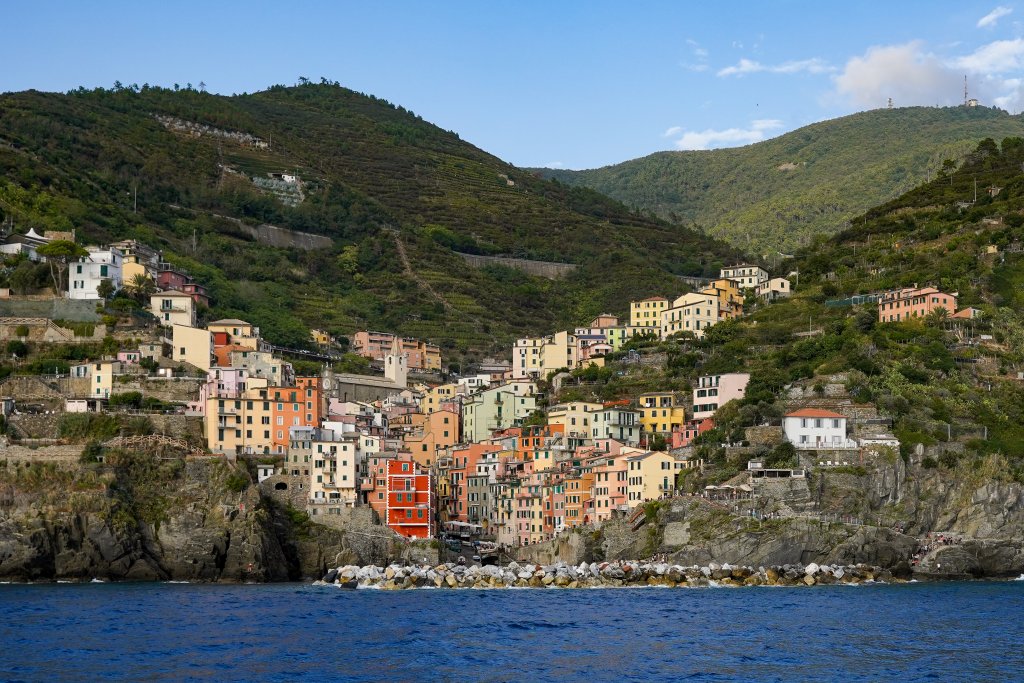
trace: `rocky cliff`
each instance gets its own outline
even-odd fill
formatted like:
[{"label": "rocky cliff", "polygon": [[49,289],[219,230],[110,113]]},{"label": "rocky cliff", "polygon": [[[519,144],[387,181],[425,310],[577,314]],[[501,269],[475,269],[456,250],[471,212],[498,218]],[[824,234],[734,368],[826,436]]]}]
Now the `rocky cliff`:
[{"label": "rocky cliff", "polygon": [[645,558],[657,555],[684,566],[718,563],[757,567],[792,564],[870,564],[887,568],[898,576],[926,578],[1005,577],[1024,574],[1024,487],[998,474],[1007,470],[997,457],[948,469],[921,467],[921,458],[904,459],[882,455],[862,466],[812,470],[805,479],[751,482],[752,496],[740,500],[710,501],[698,496],[683,496],[647,503],[645,516],[632,522],[624,516],[613,518],[597,528],[581,528],[550,542],[520,549],[518,559],[544,564],[562,561],[575,565],[584,562]]},{"label": "rocky cliff", "polygon": [[255,488],[244,468],[213,458],[191,459],[135,453],[107,452],[104,463],[4,461],[0,452],[0,581],[88,580],[281,581],[321,577],[326,567],[342,562],[383,563],[402,557],[402,544],[367,540],[368,534],[353,527],[330,528],[310,523],[305,514],[274,502]]}]

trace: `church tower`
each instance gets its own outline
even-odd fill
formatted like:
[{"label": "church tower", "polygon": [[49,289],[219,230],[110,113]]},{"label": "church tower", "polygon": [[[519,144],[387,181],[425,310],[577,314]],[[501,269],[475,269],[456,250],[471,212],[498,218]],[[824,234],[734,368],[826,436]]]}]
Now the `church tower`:
[{"label": "church tower", "polygon": [[406,354],[402,352],[400,336],[395,335],[390,353],[385,356],[384,370],[385,378],[397,385],[403,388],[407,387],[408,362]]}]

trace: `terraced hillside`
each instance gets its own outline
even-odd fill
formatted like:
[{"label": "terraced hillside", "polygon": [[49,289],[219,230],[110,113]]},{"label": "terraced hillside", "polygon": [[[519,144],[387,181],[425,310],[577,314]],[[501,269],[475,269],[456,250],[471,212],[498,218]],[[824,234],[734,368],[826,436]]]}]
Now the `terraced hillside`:
[{"label": "terraced hillside", "polygon": [[[739,258],[739,252],[699,233],[635,214],[616,202],[589,190],[545,181],[517,169],[399,107],[325,82],[228,97],[195,91],[132,87],[54,94],[31,91],[0,96],[0,218],[12,219],[17,229],[76,229],[81,242],[92,243],[134,237],[158,248],[211,289],[214,316],[242,317],[260,325],[271,340],[290,346],[306,345],[309,326],[344,334],[365,326],[395,330],[439,342],[450,353],[491,352],[518,334],[548,330],[608,310],[623,312],[629,298],[663,290],[666,277],[714,273],[722,263]],[[570,276],[555,280],[533,277],[500,265],[473,269],[456,252],[507,256],[579,264]],[[256,240],[246,226],[261,224],[331,238],[329,248],[272,248]],[[314,241],[296,234],[295,244]]]},{"label": "terraced hillside", "polygon": [[599,169],[576,171],[538,169],[542,175],[571,185],[591,187],[630,206],[645,209],[670,220],[696,226],[751,253],[765,255],[806,246],[815,235],[840,232],[852,217],[898,196],[941,173],[945,159],[959,161],[982,139],[1024,135],[1023,119],[989,107],[911,108],[869,111],[811,125],[770,140],[739,148],[704,151],[663,152]]}]

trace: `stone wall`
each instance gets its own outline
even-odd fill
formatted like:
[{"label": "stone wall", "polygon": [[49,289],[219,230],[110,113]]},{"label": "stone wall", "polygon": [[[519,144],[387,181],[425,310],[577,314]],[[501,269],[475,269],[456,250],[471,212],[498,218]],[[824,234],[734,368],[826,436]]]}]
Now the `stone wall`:
[{"label": "stone wall", "polygon": [[13,435],[23,438],[54,439],[58,437],[61,413],[52,413],[48,414],[16,414],[8,417],[8,426],[11,430]]},{"label": "stone wall", "polygon": [[9,463],[46,462],[64,464],[77,464],[82,451],[82,445],[57,445],[32,448],[19,445],[10,445],[4,438],[0,443],[0,460]]},{"label": "stone wall", "polygon": [[745,432],[746,440],[753,446],[765,446],[772,447],[782,443],[785,439],[782,427],[774,426],[756,426],[746,428]]},{"label": "stone wall", "polygon": [[498,256],[486,256],[455,252],[460,256],[470,265],[476,268],[480,268],[490,265],[499,265],[519,270],[531,275],[552,279],[562,277],[572,272],[577,268],[577,264],[540,261]]},{"label": "stone wall", "polygon": [[38,300],[15,298],[9,299],[0,299],[0,317],[43,318],[54,320],[59,319],[78,322],[100,322],[101,316],[96,311],[97,301],[89,300],[76,300],[61,298]]},{"label": "stone wall", "polygon": [[127,381],[123,381],[129,376],[118,376],[115,382],[112,393],[125,393],[135,391],[141,392],[143,396],[156,398],[161,400],[181,403],[198,400],[201,386],[205,383],[205,380],[194,378],[165,378],[138,376],[140,377],[132,377]]}]

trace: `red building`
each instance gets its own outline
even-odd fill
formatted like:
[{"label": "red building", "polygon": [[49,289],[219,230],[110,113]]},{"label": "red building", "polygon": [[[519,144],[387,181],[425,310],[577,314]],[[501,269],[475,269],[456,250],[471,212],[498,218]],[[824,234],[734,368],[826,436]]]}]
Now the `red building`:
[{"label": "red building", "polygon": [[205,288],[194,281],[190,276],[166,263],[162,263],[157,274],[156,283],[159,288],[165,290],[174,290],[189,294],[197,304],[209,305],[209,300]]},{"label": "red building", "polygon": [[388,460],[386,466],[387,482],[385,519],[387,526],[401,535],[410,538],[429,539],[435,536],[433,477],[428,471],[421,470],[416,463],[406,460]]}]

